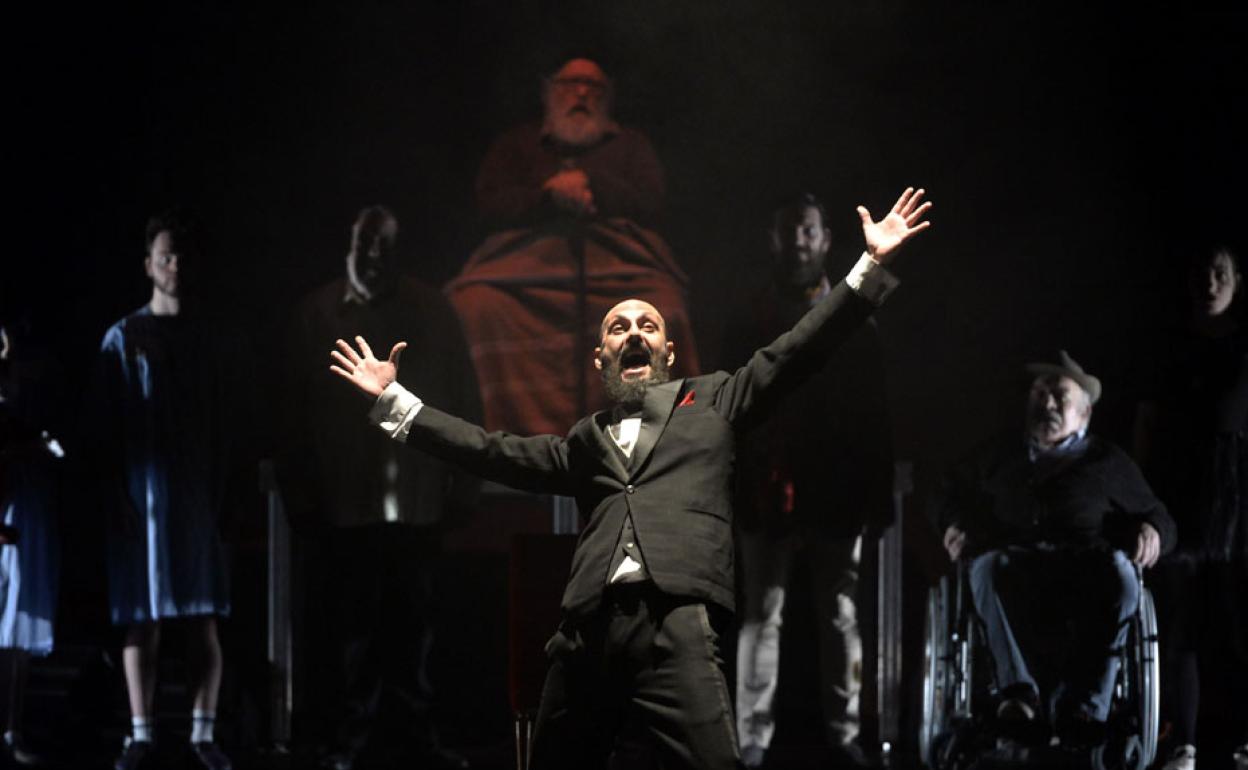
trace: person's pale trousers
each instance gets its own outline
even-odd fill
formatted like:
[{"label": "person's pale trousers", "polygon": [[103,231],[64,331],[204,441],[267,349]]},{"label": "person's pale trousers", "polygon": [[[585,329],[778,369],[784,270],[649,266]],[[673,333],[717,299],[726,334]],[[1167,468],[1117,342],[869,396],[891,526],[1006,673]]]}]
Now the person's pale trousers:
[{"label": "person's pale trousers", "polygon": [[786,587],[796,551],[804,549],[808,556],[818,631],[820,692],[828,741],[842,745],[855,739],[859,731],[859,702],[862,683],[862,645],[857,622],[855,601],[862,537],[820,538],[804,542],[794,537],[780,540],[761,533],[740,533],[738,537],[744,582],[744,606],[738,643],[736,703],[739,739],[743,750],[754,745],[766,751],[775,732],[774,700],[780,674],[780,642],[785,606]]}]

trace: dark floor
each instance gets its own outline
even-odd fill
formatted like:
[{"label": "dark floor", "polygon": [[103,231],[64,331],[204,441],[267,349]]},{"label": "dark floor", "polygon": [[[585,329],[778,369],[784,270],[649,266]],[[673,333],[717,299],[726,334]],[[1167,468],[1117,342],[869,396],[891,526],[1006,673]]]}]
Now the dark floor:
[{"label": "dark floor", "polygon": [[[47,770],[104,770],[111,768],[116,751],[107,751],[105,745],[37,747]],[[231,751],[236,770],[312,770],[317,767],[318,752],[296,750],[292,752],[267,750],[261,751]],[[776,747],[770,755],[765,766],[769,770],[813,770],[831,767],[817,747]],[[516,766],[512,746],[490,747],[463,748],[458,751],[468,760],[474,770],[510,770]],[[163,770],[190,770],[196,766],[183,739],[161,742],[154,767]],[[394,770],[422,767],[413,760],[375,758],[356,766],[363,770]],[[909,767],[893,763],[893,767]]]}]

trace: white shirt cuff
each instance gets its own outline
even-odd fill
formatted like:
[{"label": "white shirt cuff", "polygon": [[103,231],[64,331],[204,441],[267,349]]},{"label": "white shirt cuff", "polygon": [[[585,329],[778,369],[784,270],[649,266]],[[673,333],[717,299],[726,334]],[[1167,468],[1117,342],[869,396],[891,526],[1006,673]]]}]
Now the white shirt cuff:
[{"label": "white shirt cuff", "polygon": [[850,289],[876,306],[881,305],[887,297],[899,284],[899,280],[881,265],[864,252],[845,278],[846,282]]},{"label": "white shirt cuff", "polygon": [[423,405],[422,400],[395,381],[390,384],[380,395],[368,415],[369,421],[385,432],[392,438],[400,442],[405,441],[412,423]]}]

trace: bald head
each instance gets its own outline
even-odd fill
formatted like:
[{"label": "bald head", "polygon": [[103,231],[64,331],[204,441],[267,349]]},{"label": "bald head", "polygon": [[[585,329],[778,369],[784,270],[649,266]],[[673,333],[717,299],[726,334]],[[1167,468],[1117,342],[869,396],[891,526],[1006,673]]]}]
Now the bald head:
[{"label": "bald head", "polygon": [[629,298],[619,303],[613,307],[605,314],[600,327],[600,336],[605,338],[608,329],[613,320],[627,316],[633,317],[639,314],[655,319],[660,329],[665,332],[665,321],[657,309],[651,304],[643,300],[635,298]]}]

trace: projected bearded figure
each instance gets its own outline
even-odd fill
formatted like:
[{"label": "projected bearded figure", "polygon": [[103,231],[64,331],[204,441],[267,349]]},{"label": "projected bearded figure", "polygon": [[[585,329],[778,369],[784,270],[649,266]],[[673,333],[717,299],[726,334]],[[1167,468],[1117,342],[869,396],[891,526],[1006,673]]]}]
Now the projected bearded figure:
[{"label": "projected bearded figure", "polygon": [[581,414],[610,402],[604,382],[582,367],[569,366],[598,338],[597,320],[623,296],[640,296],[664,309],[666,334],[680,350],[680,374],[698,371],[698,360],[685,303],[686,279],[663,238],[652,227],[662,207],[665,188],[663,169],[644,134],[617,122],[612,115],[614,85],[599,62],[585,57],[565,60],[541,81],[542,118],[503,133],[485,156],[476,184],[478,208],[491,232],[446,290],[463,323],[481,387],[485,427],[524,433],[566,431]]}]

